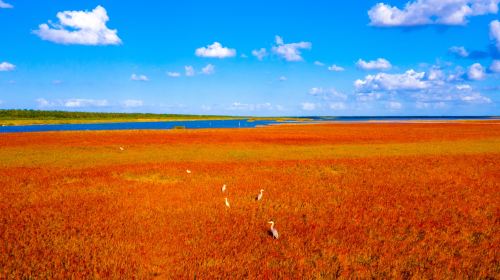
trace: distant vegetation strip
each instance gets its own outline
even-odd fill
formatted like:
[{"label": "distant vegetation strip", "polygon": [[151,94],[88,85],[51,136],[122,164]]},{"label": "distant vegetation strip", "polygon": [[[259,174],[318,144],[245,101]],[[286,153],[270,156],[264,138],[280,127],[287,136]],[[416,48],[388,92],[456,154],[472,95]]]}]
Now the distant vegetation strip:
[{"label": "distant vegetation strip", "polygon": [[263,120],[271,119],[276,120],[296,120],[296,118],[264,118],[254,117],[234,116],[212,115],[195,115],[173,114],[134,113],[114,113],[92,112],[79,112],[57,111],[25,110],[0,110],[0,125],[19,125],[40,124],[85,123],[114,122],[121,122],[160,121],[170,121],[193,120],[223,120],[240,119]]}]

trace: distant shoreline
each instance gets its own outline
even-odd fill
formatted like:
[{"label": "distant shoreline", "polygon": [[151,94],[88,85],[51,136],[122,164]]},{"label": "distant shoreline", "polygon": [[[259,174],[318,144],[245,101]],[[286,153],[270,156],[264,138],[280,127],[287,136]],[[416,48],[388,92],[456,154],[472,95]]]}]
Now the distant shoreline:
[{"label": "distant shoreline", "polygon": [[137,113],[114,113],[92,112],[49,111],[35,110],[8,110],[0,109],[0,126],[12,126],[58,124],[85,124],[108,123],[149,122],[165,122],[188,121],[222,120],[274,121],[278,122],[295,121],[299,122],[308,121],[328,121],[341,122],[346,121],[351,122],[355,121],[368,122],[374,121],[378,122],[409,121],[440,121],[461,120],[465,121],[482,120],[500,120],[500,116],[283,116],[267,117],[245,116],[205,115],[167,114]]}]

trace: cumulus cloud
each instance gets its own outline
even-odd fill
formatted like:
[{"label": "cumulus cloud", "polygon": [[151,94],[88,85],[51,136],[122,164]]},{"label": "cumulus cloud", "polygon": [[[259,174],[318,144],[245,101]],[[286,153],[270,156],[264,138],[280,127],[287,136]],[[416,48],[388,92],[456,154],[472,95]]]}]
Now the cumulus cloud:
[{"label": "cumulus cloud", "polygon": [[121,44],[122,40],[118,37],[116,29],[110,29],[105,25],[109,19],[107,12],[102,6],[97,6],[93,11],[65,11],[57,13],[58,23],[53,23],[49,20],[48,24],[44,23],[39,25],[39,29],[34,31],[34,34],[38,35],[41,39],[60,44],[96,45],[116,45]]},{"label": "cumulus cloud", "polygon": [[347,95],[343,93],[338,91],[334,88],[325,89],[321,87],[314,87],[309,90],[309,95],[310,95],[321,98],[321,99],[326,101],[333,100],[345,100],[347,99]]},{"label": "cumulus cloud", "polygon": [[287,80],[287,77],[283,76],[280,76],[278,79],[278,80],[283,82]]},{"label": "cumulus cloud", "polygon": [[436,109],[441,109],[446,107],[446,103],[441,101],[439,102],[433,102],[433,103],[417,101],[415,105],[416,108],[419,109],[431,109],[429,108]]},{"label": "cumulus cloud", "polygon": [[492,102],[490,98],[484,96],[477,92],[470,92],[472,93],[464,94],[459,94],[459,99],[464,102],[469,103],[481,104],[490,103]]},{"label": "cumulus cloud", "polygon": [[456,85],[456,89],[459,90],[470,90],[473,88],[470,85],[466,84],[458,84],[460,85]]},{"label": "cumulus cloud", "polygon": [[303,103],[301,103],[301,109],[305,111],[311,111],[315,110],[317,106],[316,105],[315,103],[305,102]]},{"label": "cumulus cloud", "polygon": [[500,51],[500,21],[496,20],[495,20],[490,23],[490,37],[495,41],[497,49]]},{"label": "cumulus cloud", "polygon": [[347,108],[347,105],[343,102],[333,102],[328,105],[329,108],[333,110],[343,110]]},{"label": "cumulus cloud", "polygon": [[338,66],[334,64],[334,65],[329,66],[328,69],[330,71],[337,72],[341,72],[345,70],[343,67]]},{"label": "cumulus cloud", "polygon": [[176,78],[181,76],[182,75],[178,72],[167,72],[167,76]]},{"label": "cumulus cloud", "polygon": [[57,107],[76,108],[99,107],[104,107],[109,106],[109,102],[104,99],[83,99],[77,98],[62,100],[55,100],[51,101],[44,98],[39,98],[35,100],[39,108],[40,107]]},{"label": "cumulus cloud", "polygon": [[71,108],[92,107],[104,107],[109,105],[108,101],[104,99],[98,100],[100,99],[71,99],[63,101],[63,106],[66,107]]},{"label": "cumulus cloud", "polygon": [[381,99],[383,96],[383,94],[379,92],[369,92],[365,93],[358,93],[356,97],[356,100],[360,102],[369,102]]},{"label": "cumulus cloud", "polygon": [[375,75],[367,75],[364,80],[360,79],[356,80],[354,84],[357,92],[383,91],[406,90],[417,90],[424,89],[429,87],[429,83],[424,79],[425,75],[425,72],[417,72],[412,69],[402,74],[395,74],[379,73]]},{"label": "cumulus cloud", "polygon": [[149,78],[147,76],[143,75],[132,74],[130,79],[134,81],[141,81],[145,82],[149,81]]},{"label": "cumulus cloud", "polygon": [[398,110],[402,108],[403,107],[401,103],[396,101],[391,101],[386,104],[386,107],[392,110]]},{"label": "cumulus cloud", "polygon": [[402,26],[414,26],[438,24],[441,25],[466,25],[468,17],[489,14],[496,14],[498,11],[498,4],[500,0],[448,0],[444,1],[428,0],[416,0],[405,3],[407,4],[402,8],[400,8],[383,3],[379,3],[374,6],[367,12],[370,19],[370,25],[375,26],[387,27]]},{"label": "cumulus cloud", "polygon": [[258,60],[262,61],[268,54],[266,49],[264,48],[262,48],[258,50],[254,50],[252,51],[252,55],[256,57]]},{"label": "cumulus cloud", "polygon": [[0,8],[6,9],[13,8],[13,5],[12,5],[1,0],[0,1]]},{"label": "cumulus cloud", "polygon": [[189,77],[193,76],[195,75],[195,71],[193,67],[191,66],[185,66],[185,75]]},{"label": "cumulus cloud", "polygon": [[464,48],[466,47],[460,46],[452,46],[449,50],[449,52],[453,54],[458,57],[465,58],[469,56],[469,52]]},{"label": "cumulus cloud", "polygon": [[437,67],[431,67],[427,73],[426,74],[426,78],[430,81],[435,81],[442,80],[445,76],[444,72],[439,68]]},{"label": "cumulus cloud", "polygon": [[485,78],[485,71],[484,67],[481,64],[477,63],[473,63],[468,69],[467,74],[467,78],[470,80],[481,80]]},{"label": "cumulus cloud", "polygon": [[1,63],[0,64],[0,72],[12,71],[14,70],[16,66],[8,62],[3,62]]},{"label": "cumulus cloud", "polygon": [[215,42],[211,45],[210,45],[196,49],[195,52],[196,56],[202,57],[217,58],[223,58],[234,57],[236,54],[236,50],[225,47],[223,47],[220,42]]},{"label": "cumulus cloud", "polygon": [[494,73],[500,73],[500,60],[493,60],[492,64],[490,65],[489,70]]},{"label": "cumulus cloud", "polygon": [[364,61],[363,59],[359,59],[356,64],[357,67],[364,70],[387,70],[391,68],[392,67],[391,63],[387,60],[383,58],[378,58],[378,59],[370,61]]},{"label": "cumulus cloud", "polygon": [[128,99],[121,102],[122,106],[126,108],[134,108],[143,106],[143,102],[142,100]]},{"label": "cumulus cloud", "polygon": [[314,64],[317,66],[324,66],[325,64],[319,61],[315,61]]},{"label": "cumulus cloud", "polygon": [[287,61],[294,62],[299,61],[303,61],[301,54],[301,50],[305,49],[307,50],[312,48],[312,44],[309,42],[305,42],[291,43],[285,44],[283,39],[279,36],[275,36],[275,41],[276,45],[272,47],[272,51],[277,55],[283,58]]},{"label": "cumulus cloud", "polygon": [[215,73],[215,66],[211,64],[207,64],[206,66],[202,68],[201,73],[206,75],[210,75]]},{"label": "cumulus cloud", "polygon": [[268,102],[264,103],[252,104],[237,102],[233,102],[228,109],[231,110],[246,111],[250,111],[269,110],[273,110],[275,106]]},{"label": "cumulus cloud", "polygon": [[49,101],[43,98],[39,98],[34,101],[36,101],[38,106],[41,107],[48,107],[52,105]]}]

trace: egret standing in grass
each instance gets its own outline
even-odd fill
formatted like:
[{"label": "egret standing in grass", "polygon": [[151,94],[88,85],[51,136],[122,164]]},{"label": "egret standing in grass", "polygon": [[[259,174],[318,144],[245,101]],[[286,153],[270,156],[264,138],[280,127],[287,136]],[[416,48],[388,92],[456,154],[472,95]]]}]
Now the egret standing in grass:
[{"label": "egret standing in grass", "polygon": [[267,222],[270,224],[271,224],[269,232],[273,237],[274,239],[278,239],[279,237],[278,231],[274,228],[274,222],[272,221]]},{"label": "egret standing in grass", "polygon": [[259,194],[257,195],[256,200],[259,201],[263,198],[263,195],[264,189],[261,189]]},{"label": "egret standing in grass", "polygon": [[225,199],[225,204],[229,209],[230,207],[230,205],[227,196]]},{"label": "egret standing in grass", "polygon": [[224,192],[226,191],[226,185],[225,183],[222,187],[221,191]]},{"label": "egret standing in grass", "polygon": [[189,174],[191,174],[191,171],[188,169],[185,171]]},{"label": "egret standing in grass", "polygon": [[120,147],[120,150],[123,151],[125,149],[122,147]]}]

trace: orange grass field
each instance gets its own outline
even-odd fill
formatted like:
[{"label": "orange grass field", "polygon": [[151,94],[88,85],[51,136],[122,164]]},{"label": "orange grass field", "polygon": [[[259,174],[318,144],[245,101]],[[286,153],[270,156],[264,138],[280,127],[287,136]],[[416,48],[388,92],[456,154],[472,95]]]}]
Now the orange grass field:
[{"label": "orange grass field", "polygon": [[[385,123],[285,125],[251,129],[73,132],[0,134],[0,279],[140,278],[209,279],[271,278],[276,279],[393,278],[500,279],[500,121],[483,122],[425,123]],[[270,220],[275,221],[281,238],[274,240],[268,233]],[[261,188],[265,189],[262,201],[256,201],[255,197]],[[232,207],[227,208],[223,202],[226,195]],[[221,193],[222,184],[227,184],[227,193]]]}]

